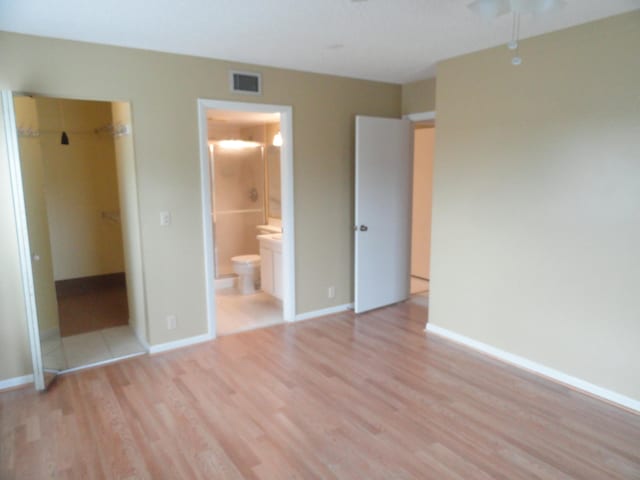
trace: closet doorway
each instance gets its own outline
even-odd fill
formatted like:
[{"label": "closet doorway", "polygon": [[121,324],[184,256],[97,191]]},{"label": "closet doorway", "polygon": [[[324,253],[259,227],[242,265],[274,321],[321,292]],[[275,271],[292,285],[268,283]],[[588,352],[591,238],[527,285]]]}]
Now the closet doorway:
[{"label": "closet doorway", "polygon": [[144,341],[141,265],[139,246],[137,196],[129,103],[123,102],[86,101],[33,95],[13,95],[18,161],[12,163],[21,183],[14,182],[14,200],[24,207],[22,216],[16,210],[18,221],[22,217],[27,235],[21,247],[21,257],[28,248],[30,265],[23,264],[24,268],[30,268],[32,287],[26,286],[25,291],[34,291],[34,308],[30,315],[36,324],[30,331],[40,352],[34,352],[34,366],[38,355],[45,372],[62,372],[108,362],[146,352],[138,338]]}]

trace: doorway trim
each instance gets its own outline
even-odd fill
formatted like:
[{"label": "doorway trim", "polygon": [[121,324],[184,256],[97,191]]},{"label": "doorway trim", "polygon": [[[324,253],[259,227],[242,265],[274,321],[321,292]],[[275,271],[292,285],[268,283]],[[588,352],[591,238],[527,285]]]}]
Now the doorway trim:
[{"label": "doorway trim", "polygon": [[426,121],[435,120],[436,116],[436,111],[435,110],[431,111],[423,112],[406,114],[401,118],[407,119],[414,123]]},{"label": "doorway trim", "polygon": [[200,152],[201,195],[205,267],[206,304],[209,336],[215,339],[217,324],[215,298],[215,272],[214,259],[215,239],[213,233],[212,220],[210,170],[208,140],[207,110],[213,109],[243,112],[280,113],[280,128],[284,140],[281,150],[281,196],[283,243],[283,317],[285,322],[295,321],[295,257],[293,147],[293,123],[292,106],[218,100],[199,98],[197,102]]},{"label": "doorway trim", "polygon": [[[14,214],[14,222],[16,231],[26,317],[34,374],[16,378],[19,384],[33,382],[36,390],[45,390],[50,382],[46,381],[45,374],[54,372],[45,367],[42,361],[43,357],[41,349],[35,286],[33,275],[32,257],[23,184],[22,170],[14,97],[22,95],[76,101],[88,101],[108,103],[112,105],[119,102],[127,104],[131,116],[131,101],[81,97],[61,96],[54,94],[4,90],[0,90],[0,100],[2,111],[2,121],[10,176],[11,192]],[[142,315],[137,319],[138,329],[132,329],[137,339],[148,354],[151,350],[148,344],[148,324],[147,315],[148,311],[142,254],[142,243],[139,218],[140,212],[138,197],[137,162],[133,161],[133,186],[130,192],[134,200],[131,210],[136,212],[138,220],[127,236],[122,236],[123,248],[127,242],[133,248],[136,243],[138,247],[134,262],[141,273],[141,285],[132,285],[142,301]],[[119,361],[133,355],[129,355],[85,366],[61,369],[54,371],[57,375],[98,365]],[[129,274],[129,263],[125,261],[125,272]],[[132,144],[132,153],[135,160],[135,149]],[[122,213],[126,208],[122,203],[120,209]],[[127,324],[131,326],[131,317]]]}]

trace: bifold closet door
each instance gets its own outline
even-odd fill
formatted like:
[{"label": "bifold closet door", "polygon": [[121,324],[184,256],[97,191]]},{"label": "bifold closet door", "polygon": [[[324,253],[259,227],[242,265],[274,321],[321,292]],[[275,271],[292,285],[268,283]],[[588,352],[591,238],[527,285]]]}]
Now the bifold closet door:
[{"label": "bifold closet door", "polygon": [[20,261],[23,287],[33,365],[35,388],[44,391],[60,371],[65,368],[60,335],[57,302],[55,290],[47,213],[44,191],[45,175],[41,147],[41,138],[37,135],[17,136],[17,125],[32,125],[37,131],[37,112],[34,98],[2,91],[2,117],[7,146]]}]

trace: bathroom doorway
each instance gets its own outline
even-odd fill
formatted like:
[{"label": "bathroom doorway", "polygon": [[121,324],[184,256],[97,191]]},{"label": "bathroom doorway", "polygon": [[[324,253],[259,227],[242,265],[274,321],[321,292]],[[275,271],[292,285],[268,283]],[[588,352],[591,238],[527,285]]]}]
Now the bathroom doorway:
[{"label": "bathroom doorway", "polygon": [[68,371],[146,352],[137,337],[144,338],[139,284],[141,271],[137,235],[137,195],[135,191],[135,174],[129,103],[123,102],[88,101],[33,95],[13,95],[13,101],[23,198],[16,199],[24,204],[36,304],[37,328],[32,329],[38,337],[39,355],[47,371]]},{"label": "bathroom doorway", "polygon": [[208,291],[209,313],[216,335],[226,335],[280,323],[293,318],[293,224],[291,164],[287,160],[291,155],[290,108],[281,107],[200,100],[200,115],[202,142],[206,156],[203,160],[203,205],[205,228],[205,249],[210,287]]}]

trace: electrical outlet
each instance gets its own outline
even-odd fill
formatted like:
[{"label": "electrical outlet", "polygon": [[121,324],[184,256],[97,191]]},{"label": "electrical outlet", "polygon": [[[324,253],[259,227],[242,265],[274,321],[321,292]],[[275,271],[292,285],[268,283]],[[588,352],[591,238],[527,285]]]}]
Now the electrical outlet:
[{"label": "electrical outlet", "polygon": [[169,315],[166,317],[167,323],[167,328],[168,330],[172,330],[176,328],[177,324],[177,317],[174,315]]},{"label": "electrical outlet", "polygon": [[329,299],[331,299],[335,298],[335,286],[329,286],[328,289],[327,294]]},{"label": "electrical outlet", "polygon": [[164,212],[160,212],[160,225],[163,226],[169,226],[171,223],[171,213],[167,211],[162,211]]}]

